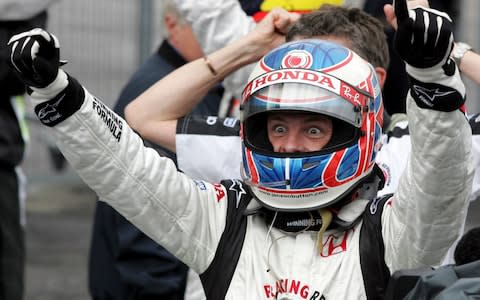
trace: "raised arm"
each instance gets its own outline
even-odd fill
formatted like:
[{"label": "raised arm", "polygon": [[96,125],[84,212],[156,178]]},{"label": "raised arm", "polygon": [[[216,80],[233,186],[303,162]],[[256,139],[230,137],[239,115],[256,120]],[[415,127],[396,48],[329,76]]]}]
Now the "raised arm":
[{"label": "raised arm", "polygon": [[175,152],[175,136],[177,119],[188,114],[208,90],[229,74],[241,67],[257,60],[272,48],[284,42],[284,35],[289,25],[297,19],[298,15],[289,13],[282,9],[275,9],[258,24],[256,28],[247,35],[219,50],[209,54],[207,59],[199,59],[189,63],[176,70],[155,84],[138,97],[126,107],[125,112],[126,119],[132,127],[145,138],[170,150]]},{"label": "raised arm", "polygon": [[458,235],[465,218],[465,212],[472,181],[471,131],[463,109],[465,98],[465,89],[458,70],[450,57],[453,44],[452,24],[450,19],[446,14],[426,8],[418,7],[409,11],[405,0],[395,0],[395,12],[398,25],[394,46],[406,64],[410,87],[407,102],[407,112],[411,137],[411,149],[406,168],[400,179],[398,188],[382,219],[385,242],[385,256],[387,264],[392,272],[400,268],[414,268],[439,264]]},{"label": "raised arm", "polygon": [[146,234],[199,273],[203,273],[212,260],[225,225],[226,201],[218,201],[217,193],[225,193],[222,187],[203,182],[193,181],[178,170],[170,159],[160,156],[153,148],[145,147],[142,139],[132,131],[126,122],[90,93],[76,80],[59,68],[59,43],[53,35],[41,29],[36,29],[13,36],[9,42],[11,63],[22,81],[28,85],[34,110],[41,122],[48,127],[49,132],[71,165],[85,182],[105,201]]}]

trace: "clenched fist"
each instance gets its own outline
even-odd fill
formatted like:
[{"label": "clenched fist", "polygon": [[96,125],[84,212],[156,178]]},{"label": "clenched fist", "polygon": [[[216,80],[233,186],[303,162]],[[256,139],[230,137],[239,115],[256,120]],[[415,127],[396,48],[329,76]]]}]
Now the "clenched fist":
[{"label": "clenched fist", "polygon": [[452,21],[448,15],[442,12],[429,8],[417,7],[413,9],[408,9],[407,4],[407,0],[394,0],[394,6],[398,29],[395,36],[394,45],[396,50],[404,61],[410,65],[417,68],[430,68],[438,65],[443,66],[449,62],[449,57],[453,47],[453,26]]},{"label": "clenched fist", "polygon": [[61,63],[59,57],[59,44],[58,40],[55,36],[40,28],[38,28],[18,34],[12,37],[8,43],[10,54],[10,64],[14,70],[25,84],[32,87],[41,88],[46,87],[55,80]]}]

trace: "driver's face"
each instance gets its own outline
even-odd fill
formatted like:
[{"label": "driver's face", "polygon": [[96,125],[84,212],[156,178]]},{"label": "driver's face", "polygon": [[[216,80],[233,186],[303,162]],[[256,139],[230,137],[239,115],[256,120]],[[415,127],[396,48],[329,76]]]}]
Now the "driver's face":
[{"label": "driver's face", "polygon": [[331,119],[324,115],[301,113],[291,113],[280,112],[269,114],[267,121],[268,138],[272,145],[275,152],[285,153],[304,152],[312,152],[321,150],[330,140],[332,135],[333,127]]}]

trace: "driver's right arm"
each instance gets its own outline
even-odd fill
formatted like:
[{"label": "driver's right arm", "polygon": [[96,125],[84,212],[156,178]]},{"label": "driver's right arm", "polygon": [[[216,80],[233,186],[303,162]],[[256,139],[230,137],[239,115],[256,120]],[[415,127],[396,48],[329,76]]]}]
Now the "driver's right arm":
[{"label": "driver's right arm", "polygon": [[60,69],[59,43],[55,36],[41,29],[36,29],[13,36],[9,43],[12,68],[23,82],[29,86],[30,100],[39,119],[46,126],[67,160],[88,186],[94,190],[102,200],[107,202],[127,219],[146,234],[196,271],[201,274],[209,265],[213,258],[219,241],[224,230],[227,207],[227,201],[222,201],[226,192],[223,186],[192,180],[182,173],[178,172],[172,160],[160,156],[154,149],[145,147],[143,141],[128,125],[124,120],[86,90],[77,80]]}]

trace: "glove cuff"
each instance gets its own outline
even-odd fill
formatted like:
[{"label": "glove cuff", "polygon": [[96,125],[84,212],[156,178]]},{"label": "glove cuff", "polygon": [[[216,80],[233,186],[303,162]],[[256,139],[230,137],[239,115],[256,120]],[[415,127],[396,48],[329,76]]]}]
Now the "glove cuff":
[{"label": "glove cuff", "polygon": [[85,99],[85,92],[82,86],[72,77],[68,76],[65,72],[60,70],[55,80],[48,86],[44,88],[32,88],[32,93],[31,95],[33,104],[35,105],[34,110],[37,116],[44,125],[52,127],[66,119],[80,109]]},{"label": "glove cuff", "polygon": [[29,87],[29,93],[31,96],[32,102],[35,106],[40,103],[45,102],[45,99],[51,99],[53,98],[68,86],[69,82],[68,80],[68,76],[61,68],[58,72],[56,77],[52,83],[45,87],[41,88]]},{"label": "glove cuff", "polygon": [[457,67],[453,75],[449,76],[444,72],[444,68],[441,66],[436,66],[429,68],[416,68],[407,64],[406,69],[409,76],[410,93],[413,98],[419,107],[448,112],[449,111],[453,111],[462,107],[465,102],[465,87],[462,81]]}]

